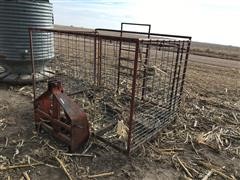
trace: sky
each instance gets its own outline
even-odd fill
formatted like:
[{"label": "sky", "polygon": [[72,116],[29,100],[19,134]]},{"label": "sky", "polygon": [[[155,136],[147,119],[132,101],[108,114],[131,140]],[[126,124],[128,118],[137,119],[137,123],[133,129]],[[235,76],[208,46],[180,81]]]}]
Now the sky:
[{"label": "sky", "polygon": [[[194,41],[208,42],[213,43],[237,46],[240,46],[240,0],[50,0],[53,4],[54,10],[55,24],[70,25],[81,27],[94,28],[107,28],[120,29],[120,23],[125,22],[146,23],[152,25],[152,32],[157,33],[174,34],[192,36]],[[139,29],[143,31],[147,29]]]}]

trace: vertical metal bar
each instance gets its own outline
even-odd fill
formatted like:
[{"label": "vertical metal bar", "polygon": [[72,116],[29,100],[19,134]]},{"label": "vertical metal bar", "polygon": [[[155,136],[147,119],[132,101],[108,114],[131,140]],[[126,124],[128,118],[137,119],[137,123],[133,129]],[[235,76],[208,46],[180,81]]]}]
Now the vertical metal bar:
[{"label": "vertical metal bar", "polygon": [[[120,73],[121,61],[121,57],[122,43],[122,38],[119,43],[119,53],[118,64],[118,68],[117,83],[117,92],[119,92],[120,78]],[[120,37],[122,37],[123,23],[121,23],[121,26]]]},{"label": "vertical metal bar", "polygon": [[98,43],[97,50],[98,48],[97,53],[97,60],[96,64],[97,70],[96,69],[97,75],[97,86],[99,86],[99,72],[100,74],[99,69],[99,61],[100,53],[99,55],[100,51],[100,44],[99,46],[100,42],[100,38],[99,36],[97,43]]},{"label": "vertical metal bar", "polygon": [[[180,75],[182,66],[183,52],[184,46],[184,42],[182,42],[182,46],[179,47],[181,47],[180,54],[181,52],[180,59],[178,67],[179,66],[178,68],[177,79],[175,91],[174,98],[174,107],[178,107],[176,105],[179,103],[176,104],[177,99],[178,87],[179,89]],[[180,41],[179,43],[181,44]]]},{"label": "vertical metal bar", "polygon": [[123,25],[125,23],[121,23],[121,30],[120,34],[121,32],[121,37],[122,37]]},{"label": "vertical metal bar", "polygon": [[[170,91],[172,83],[173,79],[172,76],[173,78],[173,72],[174,74],[173,69],[176,56],[175,58],[175,52],[174,50],[176,49],[174,49],[171,51],[171,47],[172,48],[176,48],[176,46],[169,46],[170,42],[170,41],[167,42],[168,46],[165,46],[169,48],[165,50],[168,52],[167,53],[167,57],[166,70],[168,73],[168,66],[170,66],[170,72],[168,85],[167,94],[167,102],[169,102],[169,109],[171,106],[171,89]],[[170,64],[168,62],[169,59],[171,59]],[[172,42],[175,44],[176,44],[176,41]],[[169,56],[171,56],[172,53],[172,58]],[[164,57],[163,55],[162,58]],[[171,53],[170,55],[170,51]],[[163,54],[164,56],[164,53]]]},{"label": "vertical metal bar", "polygon": [[[71,61],[70,60],[70,35],[68,31],[67,36],[67,62]],[[62,70],[64,71],[63,72],[65,71],[67,76],[70,77],[71,77],[70,72],[70,70],[66,68]],[[70,81],[67,81],[66,83],[68,87],[67,89],[69,94],[71,87]],[[63,77],[65,76],[60,76],[58,77],[62,79],[58,79],[62,81],[60,82],[63,82]],[[63,61],[62,63],[64,63]]]},{"label": "vertical metal bar", "polygon": [[[150,48],[149,44],[147,44],[146,54],[145,57],[144,68],[144,72],[143,87],[145,87],[141,90],[143,90],[142,95],[142,100],[143,100],[145,95],[146,89],[146,80],[147,82],[146,75],[146,68],[148,64],[149,52],[150,52],[149,48]],[[148,30],[148,39],[150,39],[151,27],[151,25],[148,25],[149,29]],[[150,46],[151,44],[151,39],[150,41]]]},{"label": "vertical metal bar", "polygon": [[151,25],[149,25],[148,35],[148,39],[150,39],[151,27]]},{"label": "vertical metal bar", "polygon": [[170,108],[171,110],[174,110],[174,108],[172,109],[173,105],[173,100],[174,102],[173,98],[175,97],[173,97],[175,85],[176,80],[177,66],[178,66],[179,52],[180,48],[178,44],[177,49],[177,56],[175,60],[174,73],[173,78],[172,76],[173,79],[171,92],[170,99]]},{"label": "vertical metal bar", "polygon": [[[87,37],[83,36],[83,63],[86,64],[86,52],[87,54],[86,49],[86,38]],[[82,71],[84,78],[88,77],[87,76],[86,72],[86,68],[83,68]]]},{"label": "vertical metal bar", "polygon": [[33,42],[32,35],[32,31],[33,30],[29,29],[29,34],[30,50],[31,61],[32,69],[32,79],[33,83],[32,81],[33,85],[33,96],[35,102],[36,99],[36,87],[35,72],[36,74],[35,69],[34,57],[33,48]]},{"label": "vertical metal bar", "polygon": [[97,40],[96,39],[97,37],[95,32],[94,41],[94,84],[96,84],[96,65],[97,57],[96,55],[97,51],[96,53],[97,49]]},{"label": "vertical metal bar", "polygon": [[180,89],[180,98],[182,96],[183,88],[185,80],[187,66],[189,54],[191,42],[191,37],[190,40],[188,42],[186,53],[185,61],[184,65],[183,74],[182,81]]},{"label": "vertical metal bar", "polygon": [[127,149],[128,155],[130,153],[132,132],[133,118],[134,113],[135,109],[135,100],[136,84],[137,77],[138,63],[138,59],[139,47],[139,43],[140,45],[139,40],[136,44],[135,53],[134,70],[133,78],[132,83],[132,90],[131,99],[130,110],[130,114],[129,118],[128,125],[129,130],[128,135]]},{"label": "vertical metal bar", "polygon": [[75,52],[76,50],[74,58],[75,60],[75,69],[74,67],[75,71],[74,74],[74,78],[79,78],[79,67],[77,57],[78,59],[78,50],[79,50],[78,46],[79,48],[78,43],[78,36],[77,35],[73,35],[75,36],[75,47],[76,45]]},{"label": "vertical metal bar", "polygon": [[34,57],[33,48],[33,44],[32,33],[33,33],[31,29],[29,29],[29,34],[30,50],[31,61],[32,69],[32,75],[33,95],[33,116],[35,124],[36,130],[37,128],[38,132],[40,127],[36,124],[37,119],[36,114],[37,116],[36,110],[36,106],[35,102],[36,98],[36,85],[35,72],[36,74],[35,69]]},{"label": "vertical metal bar", "polygon": [[102,38],[99,38],[99,40],[98,47],[99,45],[98,50],[99,48],[98,55],[98,86],[102,85],[101,84],[101,77],[102,79],[101,75],[102,71],[101,65],[102,67]]},{"label": "vertical metal bar", "polygon": [[[146,91],[146,81],[147,83],[146,74],[147,69],[149,54],[149,46],[150,48],[149,44],[147,44],[145,57],[144,66],[143,77],[142,92],[142,100],[144,100],[144,98]],[[148,37],[149,39],[150,35],[149,33]],[[151,44],[151,39],[149,43]]]}]

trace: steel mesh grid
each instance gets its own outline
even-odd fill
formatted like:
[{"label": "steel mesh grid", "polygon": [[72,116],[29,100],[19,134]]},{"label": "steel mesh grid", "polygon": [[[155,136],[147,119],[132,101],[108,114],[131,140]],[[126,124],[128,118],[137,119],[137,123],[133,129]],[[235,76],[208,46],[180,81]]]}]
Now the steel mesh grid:
[{"label": "steel mesh grid", "polygon": [[[82,88],[85,88],[84,83],[94,84],[94,51],[94,47],[95,37],[82,36],[71,33],[52,32],[38,31],[33,31],[33,36],[36,34],[43,36],[44,34],[46,42],[54,44],[54,49],[52,49],[50,45],[49,48],[42,48],[41,45],[38,46],[37,47],[33,39],[33,49],[34,59],[37,55],[34,53],[34,49],[38,48],[42,49],[42,54],[49,54],[48,58],[44,59],[40,61],[36,60],[34,62],[34,67],[43,67],[41,68],[35,68],[35,83],[37,91],[36,97],[42,92],[41,90],[46,90],[48,80],[53,77],[62,81],[65,91],[69,94],[73,94],[79,91],[82,91]],[[45,88],[41,87],[45,85]],[[82,66],[84,63],[84,68]],[[47,34],[48,38],[46,38]]]},{"label": "steel mesh grid", "polygon": [[[156,38],[148,40],[143,40],[110,36],[84,33],[60,32],[62,31],[46,32],[44,30],[40,33],[49,35],[48,42],[54,42],[54,58],[50,58],[45,61],[38,62],[34,61],[35,68],[41,63],[46,67],[40,72],[35,72],[36,93],[40,94],[45,81],[45,88],[47,80],[53,77],[61,80],[66,90],[83,108],[88,114],[94,131],[99,135],[102,140],[110,142],[114,146],[129,152],[137,147],[144,142],[152,137],[168,122],[172,120],[179,104],[186,68],[185,70],[188,51],[189,41],[182,41],[170,40],[166,38],[160,40]],[[122,142],[116,133],[116,128],[118,120],[123,120],[128,127],[128,137]],[[116,100],[118,106],[124,106],[124,108],[112,108],[112,104],[116,105]],[[47,53],[51,56],[50,49],[46,49],[41,53]],[[33,41],[33,55],[35,45]],[[91,106],[90,110],[84,106]],[[99,126],[98,121],[103,121]],[[48,78],[42,78],[43,74]]]},{"label": "steel mesh grid", "polygon": [[148,52],[142,60],[140,60],[138,65],[139,75],[142,71],[145,74],[142,79],[140,74],[139,76],[137,86],[136,96],[139,101],[141,98],[141,103],[136,102],[136,106],[134,120],[134,125],[132,128],[131,151],[158,133],[160,129],[173,120],[177,112],[181,97],[182,85],[185,73],[184,69],[187,58],[188,50],[188,41],[172,41],[166,40],[156,41],[148,41],[150,42],[141,41],[140,52]]}]

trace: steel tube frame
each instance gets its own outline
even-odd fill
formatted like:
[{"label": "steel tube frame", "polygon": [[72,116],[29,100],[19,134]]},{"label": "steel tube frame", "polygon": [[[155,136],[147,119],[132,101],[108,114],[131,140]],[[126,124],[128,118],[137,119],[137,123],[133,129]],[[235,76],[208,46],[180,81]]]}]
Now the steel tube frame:
[{"label": "steel tube frame", "polygon": [[[102,74],[102,51],[103,41],[114,41],[119,43],[119,53],[117,77],[117,90],[119,89],[120,77],[120,67],[121,47],[123,42],[127,43],[131,43],[135,48],[134,52],[133,67],[133,71],[131,83],[131,97],[127,124],[129,129],[128,133],[127,144],[127,149],[121,148],[110,142],[109,142],[96,132],[95,137],[104,142],[108,144],[116,149],[128,154],[137,147],[132,147],[132,139],[133,135],[132,133],[135,121],[134,116],[136,109],[136,103],[137,81],[139,81],[138,76],[138,71],[140,48],[141,44],[145,45],[147,49],[146,50],[145,61],[141,64],[144,64],[143,71],[143,77],[147,76],[146,75],[146,68],[145,68],[148,64],[149,54],[149,50],[150,46],[154,46],[158,47],[160,41],[165,41],[169,43],[161,45],[165,47],[170,47],[177,48],[177,51],[175,52],[177,55],[173,61],[176,63],[172,65],[174,69],[171,73],[171,87],[169,87],[171,99],[170,102],[169,107],[166,108],[172,108],[177,99],[173,98],[179,93],[180,98],[183,91],[183,87],[184,83],[187,65],[187,61],[189,54],[191,37],[187,36],[180,36],[164,34],[158,34],[150,32],[151,28],[148,24],[122,23],[121,26],[121,30],[105,29],[97,29],[93,32],[72,31],[64,30],[51,29],[35,28],[30,28],[29,31],[31,53],[32,73],[34,102],[36,98],[36,85],[34,57],[34,48],[32,36],[33,36],[33,32],[45,32],[62,33],[68,35],[76,35],[93,38],[94,44],[94,53],[93,70],[94,82],[98,87],[102,84],[101,80],[103,75]],[[144,25],[149,26],[149,31],[146,33],[142,32],[128,31],[123,30],[123,24],[130,25]],[[168,39],[162,40],[155,39],[151,39],[151,36],[154,36],[167,38],[179,38],[181,42],[187,43],[187,49],[184,49],[184,44],[181,48],[179,43],[174,39],[172,41]],[[142,35],[147,35],[148,40],[143,40],[136,38],[124,37],[123,33],[137,34]],[[142,91],[141,93],[142,97],[142,100],[144,100],[145,92],[146,80],[147,79],[143,78],[141,87]],[[99,31],[119,32],[120,36],[103,35]],[[180,73],[183,72],[182,77],[182,82],[179,81]],[[183,53],[186,53],[185,58],[183,58]],[[183,66],[182,72],[179,66]],[[104,128],[100,131],[104,133]],[[77,93],[72,93],[73,96]],[[175,112],[175,105],[173,110]],[[108,128],[113,126],[111,124]],[[184,59],[184,63],[182,64],[183,59]],[[149,136],[146,140],[150,138]],[[175,83],[177,80],[177,84]]]}]

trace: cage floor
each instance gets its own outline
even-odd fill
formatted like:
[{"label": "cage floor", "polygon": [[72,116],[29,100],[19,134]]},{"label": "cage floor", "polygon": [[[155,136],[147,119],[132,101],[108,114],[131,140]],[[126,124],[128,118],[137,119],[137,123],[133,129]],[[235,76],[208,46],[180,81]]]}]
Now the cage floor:
[{"label": "cage floor", "polygon": [[[70,78],[67,76],[57,76],[56,74],[54,78],[59,78],[63,82],[63,86],[67,94],[72,97],[74,101],[78,103],[84,112],[87,113],[88,119],[91,125],[91,131],[99,136],[116,145],[123,149],[127,149],[127,137],[121,138],[121,134],[119,134],[117,130],[119,121],[123,121],[125,126],[129,126],[128,121],[129,123],[130,105],[131,99],[130,92],[126,93],[126,91],[120,90],[119,92],[111,90],[111,86],[109,89],[105,87],[95,86],[89,83],[90,81],[83,80],[76,78]],[[172,112],[169,108],[159,105],[150,101],[143,101],[135,97],[136,110],[134,114],[134,118],[131,139],[133,148],[138,146],[143,143],[150,138],[163,126],[171,120],[168,119],[172,118]],[[38,94],[37,97],[47,89],[47,82],[42,81],[37,83],[37,90]],[[71,87],[71,92],[69,88],[69,87]],[[126,131],[128,132],[128,128]]]}]

